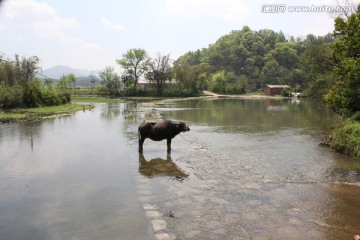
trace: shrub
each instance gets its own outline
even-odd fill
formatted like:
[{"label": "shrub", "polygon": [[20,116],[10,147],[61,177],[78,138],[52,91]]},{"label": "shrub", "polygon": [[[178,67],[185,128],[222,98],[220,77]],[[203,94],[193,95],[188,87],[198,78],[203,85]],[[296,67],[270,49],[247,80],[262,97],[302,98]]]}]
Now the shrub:
[{"label": "shrub", "polygon": [[359,158],[360,158],[360,123],[358,122],[354,122],[348,119],[345,123],[334,130],[333,135],[332,147],[337,151],[343,153],[344,153],[352,157]]},{"label": "shrub", "polygon": [[109,95],[110,93],[105,87],[101,86],[96,86],[95,89],[96,94],[101,95],[99,96]]},{"label": "shrub", "polygon": [[284,97],[292,97],[291,89],[283,89],[282,93],[280,94]]},{"label": "shrub", "polygon": [[42,98],[42,102],[41,100],[42,105],[47,106],[52,106],[59,105],[61,102],[61,100],[58,94],[55,90],[50,87],[46,87],[48,88],[44,88],[41,92]]},{"label": "shrub", "polygon": [[15,86],[6,88],[7,87],[2,87],[0,91],[0,106],[3,108],[16,108],[21,106],[23,97],[23,91],[21,87],[22,86],[16,85]]},{"label": "shrub", "polygon": [[58,94],[60,101],[61,104],[65,104],[71,102],[71,96],[70,92],[66,91],[62,91],[64,92],[59,92]]},{"label": "shrub", "polygon": [[24,86],[22,104],[26,107],[37,107],[41,105],[41,91],[42,87],[41,84],[41,80],[37,78],[32,78],[29,83]]},{"label": "shrub", "polygon": [[360,122],[360,111],[356,111],[358,112],[354,113],[350,119],[350,120]]}]

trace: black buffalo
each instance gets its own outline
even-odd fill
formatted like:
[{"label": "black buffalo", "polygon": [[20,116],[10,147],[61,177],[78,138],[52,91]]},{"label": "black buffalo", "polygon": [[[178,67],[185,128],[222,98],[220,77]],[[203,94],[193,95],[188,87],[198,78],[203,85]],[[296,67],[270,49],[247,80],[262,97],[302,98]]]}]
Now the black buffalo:
[{"label": "black buffalo", "polygon": [[161,141],[165,139],[167,139],[167,149],[169,153],[171,149],[171,140],[177,135],[182,132],[190,131],[190,128],[183,122],[177,122],[169,120],[160,120],[158,121],[145,121],[140,125],[138,129],[139,137],[139,152],[143,152],[143,144],[146,138],[150,138],[152,140],[157,141]]}]

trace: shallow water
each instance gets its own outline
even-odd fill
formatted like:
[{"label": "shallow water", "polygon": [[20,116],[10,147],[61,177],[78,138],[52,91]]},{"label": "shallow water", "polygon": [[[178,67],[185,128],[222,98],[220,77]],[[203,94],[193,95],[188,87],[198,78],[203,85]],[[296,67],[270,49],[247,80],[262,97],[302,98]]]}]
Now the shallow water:
[{"label": "shallow water", "polygon": [[[134,106],[127,104],[99,104],[93,111],[79,112],[72,116],[32,123],[0,124],[0,239],[155,239],[270,239],[351,239],[353,235],[359,233],[360,164],[319,145],[327,129],[337,121],[336,116],[321,104],[308,101],[221,99],[177,101],[156,111],[165,118],[186,121],[191,128],[190,132],[180,134],[173,141],[171,154],[166,154],[166,142],[145,141],[143,154],[137,153],[137,127],[143,119],[125,120],[124,115]],[[143,109],[138,116],[146,115],[152,109]]]}]

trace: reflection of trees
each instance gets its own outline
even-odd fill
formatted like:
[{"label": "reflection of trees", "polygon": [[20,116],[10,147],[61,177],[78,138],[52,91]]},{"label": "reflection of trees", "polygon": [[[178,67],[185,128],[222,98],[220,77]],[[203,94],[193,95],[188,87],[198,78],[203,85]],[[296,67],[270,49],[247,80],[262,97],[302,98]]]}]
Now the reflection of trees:
[{"label": "reflection of trees", "polygon": [[[309,100],[303,100],[299,103],[292,103],[291,100],[275,99],[210,99],[206,100],[203,99],[199,100],[195,100],[179,102],[176,107],[193,108],[193,110],[181,111],[170,111],[162,113],[165,117],[170,119],[174,118],[189,121],[196,123],[220,126],[229,131],[243,131],[247,132],[268,131],[274,131],[283,128],[315,128],[328,125],[333,122],[336,115],[322,103]],[[268,111],[269,107],[280,111]]]},{"label": "reflection of trees", "polygon": [[124,109],[124,104],[114,104],[108,103],[108,104],[101,106],[101,113],[100,115],[102,119],[109,120],[113,120],[119,117],[120,114],[122,110],[123,107]]},{"label": "reflection of trees", "polygon": [[40,141],[41,139],[42,132],[45,127],[50,124],[52,125],[55,119],[47,119],[49,120],[41,121],[27,122],[11,124],[5,124],[0,127],[0,144],[2,145],[11,142],[17,142],[18,145],[28,144],[32,151],[35,146],[36,146],[36,142]]},{"label": "reflection of trees", "polygon": [[156,158],[149,160],[151,161],[146,161],[144,155],[141,153],[139,153],[139,172],[143,175],[148,177],[151,178],[159,176],[167,176],[172,177],[172,178],[181,182],[186,179],[189,175],[182,170],[172,161],[171,156],[172,155],[168,154],[166,160],[161,158]]}]

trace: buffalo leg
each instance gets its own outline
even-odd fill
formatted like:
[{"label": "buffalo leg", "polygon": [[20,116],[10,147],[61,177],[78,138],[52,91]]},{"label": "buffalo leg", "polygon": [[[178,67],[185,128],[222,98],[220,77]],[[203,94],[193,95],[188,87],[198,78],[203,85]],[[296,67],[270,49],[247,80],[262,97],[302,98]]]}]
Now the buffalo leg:
[{"label": "buffalo leg", "polygon": [[167,139],[167,151],[170,152],[171,150],[171,138]]},{"label": "buffalo leg", "polygon": [[142,153],[143,151],[143,144],[145,139],[139,138],[139,152]]}]

